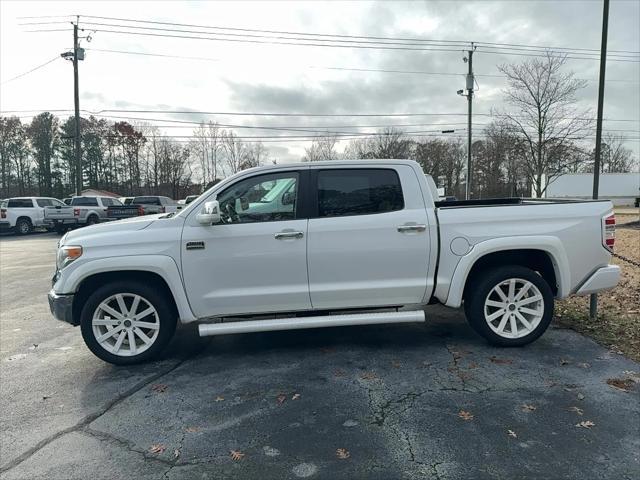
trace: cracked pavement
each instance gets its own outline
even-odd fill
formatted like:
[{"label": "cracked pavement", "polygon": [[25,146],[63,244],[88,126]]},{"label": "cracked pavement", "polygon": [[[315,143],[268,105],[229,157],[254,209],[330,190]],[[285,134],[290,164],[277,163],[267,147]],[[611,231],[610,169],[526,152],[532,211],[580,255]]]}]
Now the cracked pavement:
[{"label": "cracked pavement", "polygon": [[[0,239],[0,479],[120,479],[249,478],[486,479],[538,478],[623,479],[640,478],[640,382],[629,393],[608,386],[607,378],[639,378],[640,365],[603,348],[573,331],[552,328],[532,346],[520,349],[491,348],[467,326],[461,313],[437,307],[427,309],[428,325],[397,325],[259,333],[199,339],[193,327],[181,328],[162,361],[126,368],[104,364],[85,348],[78,329],[52,320],[45,297],[54,263],[56,235],[44,234]],[[338,458],[337,449],[348,450],[348,458]],[[245,454],[234,462],[231,450]],[[585,420],[596,424],[590,427],[576,426]]]}]

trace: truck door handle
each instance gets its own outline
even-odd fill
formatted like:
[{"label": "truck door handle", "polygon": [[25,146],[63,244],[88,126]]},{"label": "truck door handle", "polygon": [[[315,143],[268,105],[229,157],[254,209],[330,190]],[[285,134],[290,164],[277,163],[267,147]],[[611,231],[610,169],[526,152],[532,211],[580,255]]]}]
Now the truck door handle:
[{"label": "truck door handle", "polygon": [[284,232],[279,232],[274,234],[275,239],[281,240],[292,239],[298,239],[303,237],[303,232],[299,231],[282,231]]},{"label": "truck door handle", "polygon": [[397,231],[402,233],[409,232],[422,232],[426,230],[426,225],[422,224],[418,225],[416,224],[412,224],[414,225],[402,225],[397,227]]}]

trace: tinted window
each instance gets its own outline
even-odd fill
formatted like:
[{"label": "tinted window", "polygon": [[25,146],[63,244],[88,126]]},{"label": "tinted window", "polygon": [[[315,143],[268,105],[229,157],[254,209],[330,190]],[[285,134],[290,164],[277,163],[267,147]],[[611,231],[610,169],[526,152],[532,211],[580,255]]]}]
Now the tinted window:
[{"label": "tinted window", "polygon": [[7,205],[8,208],[29,208],[33,207],[33,203],[31,199],[9,199]]},{"label": "tinted window", "polygon": [[133,204],[152,205],[160,205],[160,201],[158,197],[135,197],[131,203]]},{"label": "tinted window", "polygon": [[132,202],[133,198],[125,198],[124,203],[126,205],[130,205]]},{"label": "tinted window", "polygon": [[320,217],[372,214],[394,211],[403,209],[404,203],[399,177],[394,170],[386,169],[339,169],[335,170],[319,170],[318,175],[318,213]]},{"label": "tinted window", "polygon": [[114,204],[111,198],[105,197],[101,197],[102,205],[107,207],[112,205]]},{"label": "tinted window", "polygon": [[53,204],[52,200],[51,199],[41,198],[40,199],[36,199],[36,202],[39,207],[43,207],[52,206]]},{"label": "tinted window", "polygon": [[296,219],[298,174],[294,172],[286,172],[278,174],[261,175],[242,180],[232,185],[216,197],[219,203],[223,223],[246,223],[291,220]]},{"label": "tinted window", "polygon": [[97,198],[95,197],[74,197],[73,199],[72,197],[71,205],[76,206],[98,206]]},{"label": "tinted window", "polygon": [[51,203],[52,201],[52,206],[66,206],[65,203],[57,199],[50,199]]}]

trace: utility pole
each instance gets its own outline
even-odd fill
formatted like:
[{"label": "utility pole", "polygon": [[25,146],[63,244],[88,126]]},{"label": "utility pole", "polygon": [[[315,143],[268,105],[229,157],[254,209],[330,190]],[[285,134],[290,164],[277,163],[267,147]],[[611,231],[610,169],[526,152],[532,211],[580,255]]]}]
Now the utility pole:
[{"label": "utility pole", "polygon": [[[599,189],[599,179],[601,159],[603,109],[605,83],[606,61],[607,47],[609,6],[609,0],[604,0],[603,7],[603,16],[600,63],[597,115],[595,155],[593,185],[593,199],[598,199]],[[591,320],[597,320],[597,294],[591,294],[590,299],[590,310],[589,314]]]},{"label": "utility pole", "polygon": [[75,119],[75,155],[76,177],[76,195],[80,197],[82,189],[82,165],[81,160],[82,156],[81,149],[80,121],[79,104],[79,86],[78,63],[79,58],[78,31],[79,16],[77,16],[73,31],[74,39],[73,64],[74,76],[74,97]]},{"label": "utility pole", "polygon": [[464,94],[464,90],[457,90],[458,95],[465,96],[467,97],[468,105],[468,124],[467,128],[468,136],[468,146],[466,172],[466,180],[465,199],[469,199],[471,195],[472,149],[472,102],[473,98],[475,81],[473,71],[472,59],[475,48],[474,42],[471,42],[471,47],[468,51],[468,56],[463,58],[464,62],[468,63],[468,72],[466,76],[466,94]]}]

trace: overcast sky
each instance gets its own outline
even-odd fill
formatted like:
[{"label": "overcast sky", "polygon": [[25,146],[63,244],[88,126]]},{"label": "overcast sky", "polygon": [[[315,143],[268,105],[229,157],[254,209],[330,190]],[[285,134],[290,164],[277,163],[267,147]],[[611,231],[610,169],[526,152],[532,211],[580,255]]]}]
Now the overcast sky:
[{"label": "overcast sky", "polygon": [[[316,47],[154,37],[85,30],[82,35],[92,34],[92,42],[83,41],[87,56],[80,66],[80,107],[85,110],[128,109],[245,112],[335,113],[430,113],[425,117],[286,118],[148,114],[120,114],[139,117],[191,120],[211,119],[222,123],[264,126],[324,126],[414,124],[403,129],[413,131],[452,128],[463,134],[466,110],[466,100],[455,93],[464,86],[465,65],[461,51],[414,51]],[[11,79],[58,56],[73,45],[70,24],[19,26],[23,22],[67,20],[63,18],[34,20],[18,19],[22,16],[75,14],[163,21],[197,25],[329,34],[456,40],[595,49],[600,47],[602,1],[545,1],[285,2],[168,2],[112,2],[0,1],[0,110],[73,109],[72,64],[60,58],[16,80]],[[627,143],[637,154],[640,149],[640,62],[608,62],[604,118],[630,121],[607,121],[604,127],[636,138]],[[640,52],[640,1],[611,1],[608,49]],[[501,107],[504,78],[479,75],[474,111],[482,114]],[[589,83],[581,93],[581,104],[596,111],[598,60],[568,60],[567,67]],[[474,56],[474,71],[481,75],[498,75],[497,64],[524,61],[527,57],[478,51]],[[304,152],[305,142],[265,143],[273,157],[283,161],[298,159]],[[440,75],[335,70],[326,67],[431,72]],[[111,50],[200,58],[184,59],[98,51]],[[283,132],[237,129],[241,135],[269,135]],[[189,128],[170,128],[162,132],[188,136]],[[35,28],[66,29],[61,32],[27,33]],[[481,115],[473,117],[478,129],[491,118]],[[107,21],[80,17],[80,25]],[[358,131],[376,130],[372,126]]]}]

